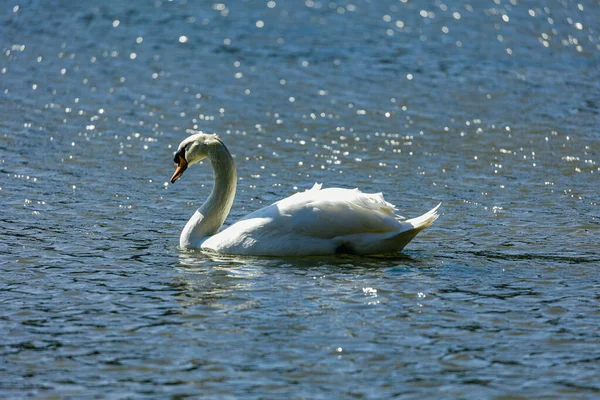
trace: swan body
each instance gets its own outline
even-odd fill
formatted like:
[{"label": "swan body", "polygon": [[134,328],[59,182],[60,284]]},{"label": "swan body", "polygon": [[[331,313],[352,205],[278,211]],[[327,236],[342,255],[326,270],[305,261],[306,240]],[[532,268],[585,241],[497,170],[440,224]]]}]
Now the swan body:
[{"label": "swan body", "polygon": [[396,207],[385,201],[381,193],[368,194],[355,189],[331,188],[323,189],[320,184],[315,184],[311,189],[297,193],[251,213],[222,231],[219,230],[229,212],[234,199],[237,179],[233,159],[225,146],[217,136],[198,133],[187,138],[181,143],[174,158],[178,166],[171,180],[172,183],[179,179],[188,166],[209,157],[215,176],[215,184],[209,198],[194,214],[181,233],[179,245],[183,248],[196,248],[227,254],[271,256],[302,256],[347,253],[360,255],[389,253],[400,251],[422,230],[432,225],[437,218],[440,204],[422,216],[406,220],[395,214]]}]

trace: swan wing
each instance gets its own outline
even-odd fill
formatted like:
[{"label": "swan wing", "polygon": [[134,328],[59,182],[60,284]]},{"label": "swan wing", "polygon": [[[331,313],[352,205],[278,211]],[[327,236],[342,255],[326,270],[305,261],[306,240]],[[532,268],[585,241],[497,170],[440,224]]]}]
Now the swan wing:
[{"label": "swan wing", "polygon": [[342,235],[391,232],[397,230],[399,226],[398,218],[395,214],[395,206],[385,201],[381,193],[372,194],[364,193],[356,189],[328,188],[322,190],[320,185],[315,185],[311,190],[298,193],[282,200],[268,207],[263,212],[273,219],[274,223],[283,230],[301,232],[306,236],[332,239]]}]

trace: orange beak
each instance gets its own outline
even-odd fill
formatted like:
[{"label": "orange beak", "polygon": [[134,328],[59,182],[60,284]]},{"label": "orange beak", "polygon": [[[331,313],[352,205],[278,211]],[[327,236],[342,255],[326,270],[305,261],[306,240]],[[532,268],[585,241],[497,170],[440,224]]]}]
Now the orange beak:
[{"label": "orange beak", "polygon": [[178,164],[176,169],[172,177],[171,178],[170,182],[173,183],[180,178],[187,168],[188,167],[188,163],[185,159],[183,155],[176,155],[177,164]]}]

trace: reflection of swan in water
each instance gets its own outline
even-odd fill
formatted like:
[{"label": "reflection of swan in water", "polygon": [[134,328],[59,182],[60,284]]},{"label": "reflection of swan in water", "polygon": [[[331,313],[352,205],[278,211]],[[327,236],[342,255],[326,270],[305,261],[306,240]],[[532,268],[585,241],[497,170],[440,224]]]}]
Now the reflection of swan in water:
[{"label": "reflection of swan in water", "polygon": [[212,191],[206,202],[199,208],[187,223],[180,236],[180,247],[185,248],[197,248],[228,254],[272,256],[298,256],[346,253],[363,255],[395,252],[401,250],[422,230],[432,225],[437,218],[439,205],[421,216],[406,221],[394,214],[396,207],[385,201],[381,194],[365,194],[356,189],[329,188],[321,189],[321,184],[315,184],[312,189],[295,194],[254,212],[222,231],[218,232],[230,210],[235,196],[237,179],[234,161],[226,147],[216,135],[199,133],[186,138],[179,146],[174,158],[177,168],[171,179],[172,184],[181,177],[188,166],[208,158],[214,170],[215,183]]}]

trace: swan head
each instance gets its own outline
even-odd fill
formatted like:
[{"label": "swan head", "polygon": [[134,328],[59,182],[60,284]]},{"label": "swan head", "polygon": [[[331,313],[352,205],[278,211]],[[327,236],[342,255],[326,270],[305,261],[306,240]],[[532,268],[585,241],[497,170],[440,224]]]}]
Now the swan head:
[{"label": "swan head", "polygon": [[206,134],[201,132],[190,136],[181,142],[174,156],[174,161],[177,167],[170,181],[173,183],[180,178],[188,167],[203,160],[208,157],[210,149],[223,144],[221,142],[216,134]]}]

